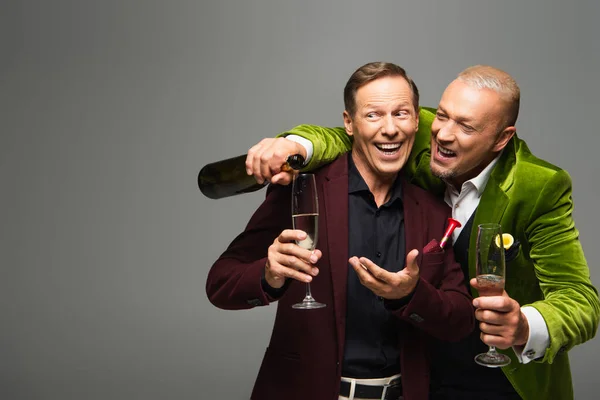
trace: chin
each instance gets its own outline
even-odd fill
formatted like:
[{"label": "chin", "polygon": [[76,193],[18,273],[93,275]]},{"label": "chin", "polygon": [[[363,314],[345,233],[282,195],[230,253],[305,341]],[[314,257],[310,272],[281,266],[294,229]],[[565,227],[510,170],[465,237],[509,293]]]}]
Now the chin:
[{"label": "chin", "polygon": [[432,174],[436,177],[442,179],[449,179],[454,177],[455,173],[450,169],[438,168],[440,167],[434,166],[430,166]]}]

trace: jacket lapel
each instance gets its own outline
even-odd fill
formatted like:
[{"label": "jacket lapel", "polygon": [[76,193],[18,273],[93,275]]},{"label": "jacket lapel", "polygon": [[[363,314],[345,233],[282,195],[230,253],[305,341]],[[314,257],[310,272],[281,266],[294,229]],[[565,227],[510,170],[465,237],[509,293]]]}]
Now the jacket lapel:
[{"label": "jacket lapel", "polygon": [[334,302],[333,307],[335,318],[339,356],[343,357],[343,347],[345,340],[345,321],[347,298],[347,280],[349,264],[348,233],[348,161],[347,156],[342,156],[332,163],[327,170],[323,183],[324,211],[327,233],[327,244]]},{"label": "jacket lapel", "polygon": [[420,211],[418,197],[415,192],[416,191],[415,186],[408,184],[403,177],[402,181],[404,218],[405,232],[410,232],[410,235],[405,235],[405,248],[407,253],[413,249],[419,249],[419,254],[417,258],[418,265],[421,265],[422,252],[421,249],[424,243],[428,243],[432,238],[429,239],[425,237],[424,221],[423,219],[425,214]]},{"label": "jacket lapel", "polygon": [[[516,140],[513,138],[506,147],[497,164],[492,171],[489,179],[483,192],[475,214],[469,242],[469,273],[470,277],[476,277],[476,246],[478,227],[479,224],[488,223],[500,223],[509,202],[509,197],[507,193],[514,181],[514,167],[516,160],[516,151],[515,146]],[[476,296],[476,292],[472,289],[472,294]]]}]

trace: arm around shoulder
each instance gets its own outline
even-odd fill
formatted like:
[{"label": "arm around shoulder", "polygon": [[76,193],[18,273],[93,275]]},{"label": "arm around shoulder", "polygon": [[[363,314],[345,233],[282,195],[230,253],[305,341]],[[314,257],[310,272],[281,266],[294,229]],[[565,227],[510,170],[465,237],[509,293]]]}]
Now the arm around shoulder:
[{"label": "arm around shoulder", "polygon": [[313,170],[322,165],[332,162],[340,156],[350,150],[352,146],[352,138],[346,133],[344,128],[339,127],[331,128],[313,125],[303,124],[280,134],[278,136],[296,135],[304,138],[312,142],[313,146],[313,154],[308,164],[302,170]]}]

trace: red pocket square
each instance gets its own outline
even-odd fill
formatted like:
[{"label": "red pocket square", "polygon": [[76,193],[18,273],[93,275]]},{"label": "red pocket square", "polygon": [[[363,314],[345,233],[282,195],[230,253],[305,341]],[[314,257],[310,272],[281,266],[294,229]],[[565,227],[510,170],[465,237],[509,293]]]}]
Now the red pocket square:
[{"label": "red pocket square", "polygon": [[423,253],[425,254],[430,253],[443,252],[443,250],[439,245],[438,241],[436,239],[432,239],[423,249]]}]

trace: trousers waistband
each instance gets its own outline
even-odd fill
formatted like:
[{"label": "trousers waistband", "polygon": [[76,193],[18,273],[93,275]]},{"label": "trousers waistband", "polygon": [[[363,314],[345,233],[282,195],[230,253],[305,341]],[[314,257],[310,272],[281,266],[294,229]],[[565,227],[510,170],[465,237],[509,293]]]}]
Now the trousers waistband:
[{"label": "trousers waistband", "polygon": [[340,396],[347,398],[350,400],[357,399],[366,399],[395,400],[399,398],[402,394],[400,374],[397,374],[392,376],[383,378],[363,379],[342,377],[340,385]]}]

